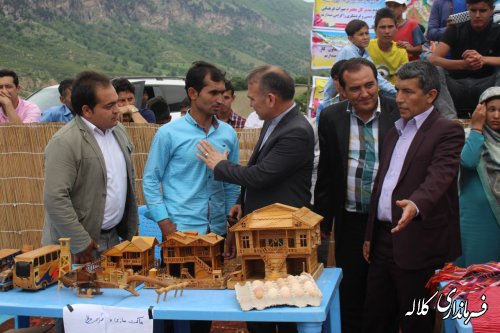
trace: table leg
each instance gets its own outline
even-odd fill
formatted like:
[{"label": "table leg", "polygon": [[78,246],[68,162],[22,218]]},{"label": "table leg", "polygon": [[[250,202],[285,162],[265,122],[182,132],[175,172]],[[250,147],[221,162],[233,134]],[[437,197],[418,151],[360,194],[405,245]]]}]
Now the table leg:
[{"label": "table leg", "polygon": [[30,317],[28,316],[16,316],[15,319],[15,327],[18,328],[28,328],[30,323]]},{"label": "table leg", "polygon": [[321,333],[322,326],[323,322],[297,322],[297,329],[298,333]]},{"label": "table leg", "polygon": [[188,320],[175,320],[174,323],[174,332],[177,333],[190,333],[190,321]]},{"label": "table leg", "polygon": [[339,292],[337,289],[334,293],[334,297],[332,303],[330,307],[329,314],[326,321],[327,323],[325,331],[327,332],[336,333],[341,333],[340,303]]}]

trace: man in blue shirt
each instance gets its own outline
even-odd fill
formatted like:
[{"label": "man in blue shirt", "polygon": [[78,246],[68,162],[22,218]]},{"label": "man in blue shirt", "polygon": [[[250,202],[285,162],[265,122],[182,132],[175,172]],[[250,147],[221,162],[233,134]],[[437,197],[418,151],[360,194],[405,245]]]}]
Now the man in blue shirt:
[{"label": "man in blue shirt", "polygon": [[61,81],[58,88],[62,105],[52,107],[44,111],[43,112],[39,121],[40,122],[64,122],[66,123],[72,120],[74,116],[71,105],[71,95],[72,89],[73,79],[66,79]]},{"label": "man in blue shirt", "polygon": [[191,108],[185,116],[160,127],[153,141],[145,168],[143,179],[143,190],[150,216],[160,227],[163,240],[170,234],[176,231],[196,231],[201,234],[213,232],[219,235],[226,235],[226,216],[236,201],[241,188],[237,185],[216,181],[212,170],[196,157],[196,144],[201,140],[207,140],[221,151],[227,151],[228,159],[235,163],[239,163],[239,149],[236,133],[231,126],[218,120],[215,116],[222,106],[222,97],[225,90],[225,78],[223,73],[213,65],[200,61],[193,64],[186,76],[186,92],[191,101]]}]

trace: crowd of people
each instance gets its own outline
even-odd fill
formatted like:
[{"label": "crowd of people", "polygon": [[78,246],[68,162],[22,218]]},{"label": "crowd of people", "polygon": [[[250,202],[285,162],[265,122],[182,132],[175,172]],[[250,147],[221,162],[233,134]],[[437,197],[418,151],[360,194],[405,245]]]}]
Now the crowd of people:
[{"label": "crowd of people", "polygon": [[[325,218],[321,224],[322,245],[318,247],[318,259],[326,264],[328,240],[334,233],[336,265],[344,270],[340,290],[342,332],[433,332],[435,312],[407,317],[414,301],[431,296],[425,286],[430,277],[448,261],[464,266],[500,260],[500,198],[497,187],[500,168],[500,26],[492,22],[493,0],[466,0],[467,7],[457,5],[444,15],[467,8],[471,20],[460,24],[436,18],[435,9],[450,1],[435,1],[427,38],[442,38],[429,59],[420,59],[426,41],[416,22],[402,18],[406,2],[397,0],[376,12],[375,23],[376,39],[370,41],[367,23],[356,19],[345,26],[350,44],[343,49],[331,71],[332,82],[315,124],[310,123],[294,101],[295,87],[293,79],[284,68],[268,65],[256,68],[247,75],[247,95],[255,114],[246,119],[233,111],[234,87],[217,66],[203,61],[193,63],[185,78],[184,116],[172,122],[166,101],[156,97],[145,101],[145,109],[136,108],[134,86],[126,79],[113,79],[87,70],[58,86],[62,105],[45,111],[19,97],[19,78],[12,70],[0,70],[0,122],[67,121],[45,147],[44,223],[42,243],[57,244],[60,237],[71,237],[71,251],[77,264],[91,261],[122,239],[130,239],[138,231],[138,211],[134,187],[136,177],[132,164],[133,145],[121,121],[162,123],[153,140],[142,179],[146,204],[141,213],[158,224],[163,240],[176,231],[193,231],[229,236],[227,221],[235,221],[257,209],[277,202],[296,207],[310,207]],[[247,165],[240,165],[236,129],[249,125],[263,128]],[[294,324],[248,323],[250,332],[295,332]],[[224,253],[226,260],[235,257],[234,237],[227,237]],[[192,321],[192,331],[209,332],[210,322]],[[452,120],[457,115],[471,115],[469,130]]]}]

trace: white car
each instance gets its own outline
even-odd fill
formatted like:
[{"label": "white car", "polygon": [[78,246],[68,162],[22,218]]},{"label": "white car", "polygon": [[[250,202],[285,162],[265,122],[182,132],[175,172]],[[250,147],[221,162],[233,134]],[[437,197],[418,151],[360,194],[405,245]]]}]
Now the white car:
[{"label": "white car", "polygon": [[[180,105],[183,99],[187,96],[185,90],[185,83],[184,78],[180,77],[126,77],[135,87],[136,106],[139,108],[145,107],[141,105],[143,93],[145,90],[150,98],[157,96],[162,96],[168,102],[171,113],[172,119],[180,118]],[[40,89],[28,97],[27,100],[39,106],[42,112],[53,106],[62,105],[59,99],[58,84]]]}]

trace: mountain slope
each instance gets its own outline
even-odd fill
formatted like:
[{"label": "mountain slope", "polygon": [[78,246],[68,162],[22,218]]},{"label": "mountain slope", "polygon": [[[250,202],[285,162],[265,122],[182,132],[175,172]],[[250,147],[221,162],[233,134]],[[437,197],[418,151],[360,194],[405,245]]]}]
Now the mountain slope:
[{"label": "mountain slope", "polygon": [[126,75],[184,75],[191,62],[200,59],[218,64],[232,76],[240,76],[257,65],[269,63],[282,65],[295,75],[307,75],[309,62],[309,34],[312,5],[299,0],[147,0],[140,1],[118,0],[0,0],[0,22],[2,29],[0,36],[0,67],[10,67],[16,69],[22,77],[23,84],[29,89],[52,83],[86,69],[102,71],[111,76]]}]

